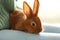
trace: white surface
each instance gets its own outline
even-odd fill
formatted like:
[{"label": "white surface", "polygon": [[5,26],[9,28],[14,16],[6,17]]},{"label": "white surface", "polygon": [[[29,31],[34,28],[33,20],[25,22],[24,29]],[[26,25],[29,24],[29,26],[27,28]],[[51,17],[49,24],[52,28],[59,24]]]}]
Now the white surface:
[{"label": "white surface", "polygon": [[42,23],[44,30],[44,32],[55,33],[60,33],[60,24],[56,23],[58,24],[54,24],[46,23]]},{"label": "white surface", "polygon": [[56,33],[58,34],[54,33],[40,33],[39,35],[26,33],[18,31],[8,30],[2,30],[4,31],[0,31],[0,40],[60,40],[60,34]]}]

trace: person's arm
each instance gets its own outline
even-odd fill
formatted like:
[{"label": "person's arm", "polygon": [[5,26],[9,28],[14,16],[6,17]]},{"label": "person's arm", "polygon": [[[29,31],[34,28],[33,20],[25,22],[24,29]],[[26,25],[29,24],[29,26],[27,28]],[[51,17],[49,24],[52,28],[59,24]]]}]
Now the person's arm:
[{"label": "person's arm", "polygon": [[14,10],[14,0],[0,0],[2,5],[3,5],[7,12],[12,12],[10,11]]}]

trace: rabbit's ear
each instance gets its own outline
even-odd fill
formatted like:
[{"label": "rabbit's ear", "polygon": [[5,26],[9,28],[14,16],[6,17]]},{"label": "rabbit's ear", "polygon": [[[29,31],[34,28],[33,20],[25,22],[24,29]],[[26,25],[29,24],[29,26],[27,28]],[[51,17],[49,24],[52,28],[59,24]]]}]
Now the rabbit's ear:
[{"label": "rabbit's ear", "polygon": [[33,8],[33,13],[36,17],[37,16],[39,7],[39,1],[37,0],[35,0]]},{"label": "rabbit's ear", "polygon": [[27,17],[30,17],[32,14],[32,10],[28,4],[24,1],[23,3],[23,7],[24,15],[25,13]]}]

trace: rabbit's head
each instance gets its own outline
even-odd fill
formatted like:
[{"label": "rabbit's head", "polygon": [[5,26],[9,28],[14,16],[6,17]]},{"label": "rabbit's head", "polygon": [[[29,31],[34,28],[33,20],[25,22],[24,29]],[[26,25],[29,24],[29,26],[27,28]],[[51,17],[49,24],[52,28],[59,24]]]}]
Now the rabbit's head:
[{"label": "rabbit's head", "polygon": [[24,20],[17,22],[15,29],[27,32],[32,33],[38,33],[42,31],[42,27],[40,19],[38,16],[39,3],[39,1],[37,0],[35,0],[33,10],[31,8],[24,0],[23,7],[23,14],[27,15],[26,16],[26,19],[23,21]]}]

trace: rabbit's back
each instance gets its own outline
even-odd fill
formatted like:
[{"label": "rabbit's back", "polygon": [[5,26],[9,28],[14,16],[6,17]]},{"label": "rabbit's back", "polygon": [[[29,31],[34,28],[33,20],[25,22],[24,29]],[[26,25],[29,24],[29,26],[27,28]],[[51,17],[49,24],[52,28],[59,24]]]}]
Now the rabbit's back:
[{"label": "rabbit's back", "polygon": [[24,20],[24,14],[22,12],[18,11],[13,11],[10,15],[10,23],[11,25],[10,26],[14,29],[15,26],[18,26],[15,24],[20,23]]}]

